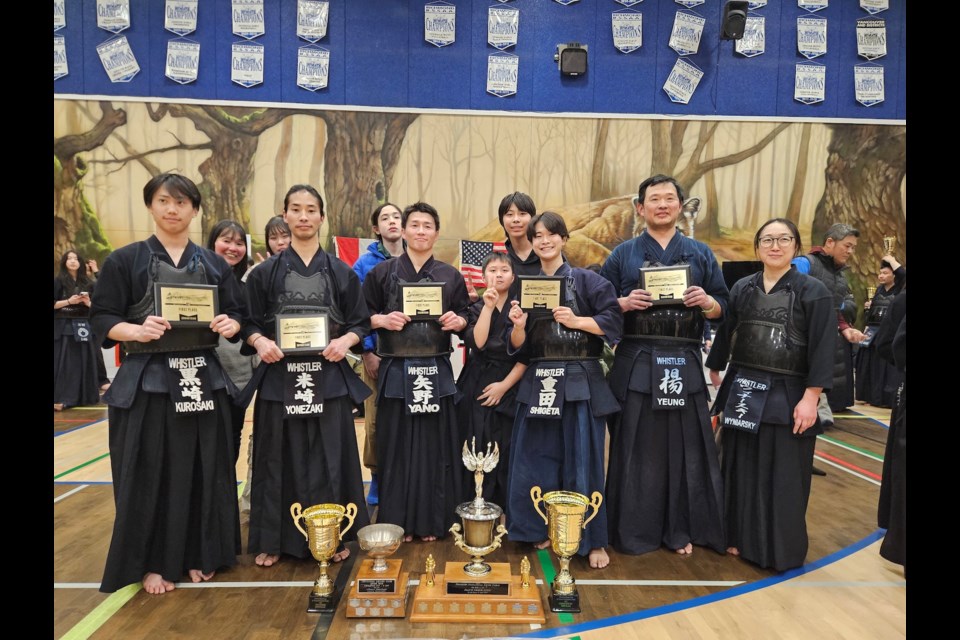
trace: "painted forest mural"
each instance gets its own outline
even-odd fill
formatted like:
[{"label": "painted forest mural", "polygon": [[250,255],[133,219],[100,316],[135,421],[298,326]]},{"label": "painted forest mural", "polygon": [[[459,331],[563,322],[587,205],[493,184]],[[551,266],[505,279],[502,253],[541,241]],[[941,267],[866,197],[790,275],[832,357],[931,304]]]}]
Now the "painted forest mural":
[{"label": "painted forest mural", "polygon": [[441,214],[441,237],[436,246],[437,258],[456,264],[459,239],[502,240],[496,213],[500,198],[514,190],[531,194],[539,211],[553,210],[563,215],[571,232],[567,255],[575,265],[602,263],[613,247],[639,231],[631,200],[640,181],[656,172],[672,175],[702,204],[695,228],[696,238],[709,244],[720,260],[754,260],[751,241],[757,226],[770,217],[785,216],[800,226],[805,247],[821,244],[823,231],[834,222],[847,222],[861,230],[860,245],[850,267],[856,298],[862,303],[866,286],[874,286],[885,235],[897,237],[897,257],[905,264],[906,126],[796,122],[424,114],[368,111],[288,109],[142,102],[54,100],[54,270],[63,251],[71,247],[101,262],[111,250],[151,234],[153,225],[142,202],[142,188],[152,175],[173,170],[191,177],[200,187],[204,204],[190,236],[200,245],[219,219],[235,219],[251,233],[255,251],[263,251],[263,224],[282,209],[282,198],[291,184],[306,182],[317,187],[325,199],[327,219],[322,230],[328,247],[332,236],[370,237],[369,215],[377,205],[388,200],[402,207],[420,199],[435,205]]}]

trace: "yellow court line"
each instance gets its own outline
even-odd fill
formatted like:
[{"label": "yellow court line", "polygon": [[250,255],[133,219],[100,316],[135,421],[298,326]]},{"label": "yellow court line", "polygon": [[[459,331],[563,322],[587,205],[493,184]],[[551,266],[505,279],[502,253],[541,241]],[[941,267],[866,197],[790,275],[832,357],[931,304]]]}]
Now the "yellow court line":
[{"label": "yellow court line", "polygon": [[113,593],[66,633],[60,640],[86,640],[108,620],[142,588],[142,584],[134,583],[123,588]]}]

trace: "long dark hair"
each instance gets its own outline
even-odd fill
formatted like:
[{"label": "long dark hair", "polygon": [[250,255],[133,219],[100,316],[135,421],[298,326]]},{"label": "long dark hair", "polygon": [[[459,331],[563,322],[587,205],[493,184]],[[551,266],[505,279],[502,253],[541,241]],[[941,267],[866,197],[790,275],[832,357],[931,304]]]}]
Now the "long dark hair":
[{"label": "long dark hair", "polygon": [[[89,291],[92,286],[93,282],[87,274],[87,266],[86,262],[80,254],[74,249],[69,249],[63,253],[59,262],[60,269],[57,278],[61,283],[64,292],[68,293],[76,289],[77,292],[84,291]],[[79,263],[76,279],[75,281],[67,269],[66,264],[68,257],[71,253],[75,255]]]},{"label": "long dark hair", "polygon": [[[215,251],[215,244],[217,239],[229,233],[231,237],[238,234],[246,246],[246,231],[240,224],[232,220],[227,219],[220,221],[212,228],[208,237],[207,246],[211,251]],[[231,268],[238,282],[241,281],[248,268],[249,252],[249,245],[245,254],[242,260]]]}]

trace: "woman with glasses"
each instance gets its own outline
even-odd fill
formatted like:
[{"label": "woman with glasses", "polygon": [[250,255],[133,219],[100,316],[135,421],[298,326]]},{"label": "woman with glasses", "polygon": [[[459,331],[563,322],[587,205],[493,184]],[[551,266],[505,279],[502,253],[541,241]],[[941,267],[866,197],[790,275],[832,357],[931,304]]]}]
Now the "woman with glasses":
[{"label": "woman with glasses", "polygon": [[[802,252],[799,232],[793,222],[777,217],[763,224],[754,237],[754,250],[764,270],[739,280],[731,289],[729,309],[706,362],[713,383],[720,386],[712,412],[722,414],[721,467],[724,480],[725,532],[729,553],[740,556],[762,567],[782,571],[803,565],[808,546],[805,517],[809,497],[816,434],[822,433],[816,409],[820,392],[831,385],[834,341],[821,339],[835,331],[836,321],[831,293],[821,281],[791,269],[791,260]],[[730,365],[721,385],[720,371]]]}]

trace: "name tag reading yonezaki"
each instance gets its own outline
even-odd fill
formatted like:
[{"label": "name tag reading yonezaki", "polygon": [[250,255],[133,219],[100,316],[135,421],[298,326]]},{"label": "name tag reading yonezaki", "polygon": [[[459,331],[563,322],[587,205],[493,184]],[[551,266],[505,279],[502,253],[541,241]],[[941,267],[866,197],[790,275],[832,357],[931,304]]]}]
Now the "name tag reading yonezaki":
[{"label": "name tag reading yonezaki", "polygon": [[313,358],[300,358],[281,361],[280,366],[284,366],[284,405],[286,418],[320,416],[323,412],[322,379],[323,359],[319,357]]},{"label": "name tag reading yonezaki", "polygon": [[206,356],[194,356],[180,357],[169,354],[166,358],[168,387],[171,400],[176,414],[195,414],[213,411],[215,407]]},{"label": "name tag reading yonezaki", "polygon": [[762,417],[765,404],[771,384],[770,377],[759,374],[752,374],[748,376],[738,373],[733,382],[723,413],[723,426],[746,431],[757,434]]},{"label": "name tag reading yonezaki", "polygon": [[653,408],[657,410],[678,410],[687,406],[688,398],[687,364],[689,359],[684,351],[664,351],[654,350],[651,359],[651,373]]}]

